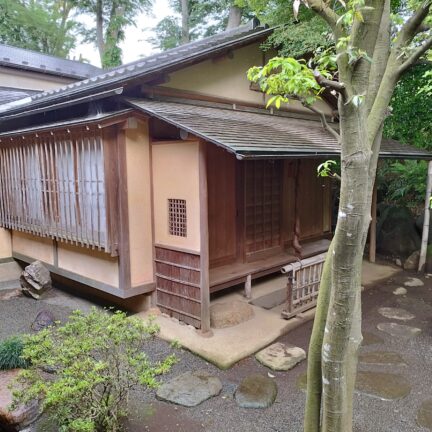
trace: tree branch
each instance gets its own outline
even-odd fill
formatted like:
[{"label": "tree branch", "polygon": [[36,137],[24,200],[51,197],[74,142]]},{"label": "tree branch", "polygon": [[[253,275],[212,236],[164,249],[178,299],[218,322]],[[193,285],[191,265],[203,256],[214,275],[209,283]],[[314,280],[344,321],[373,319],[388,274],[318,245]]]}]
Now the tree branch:
[{"label": "tree branch", "polygon": [[314,107],[310,105],[308,105],[302,102],[303,107],[304,106],[316,114],[320,117],[323,128],[327,130],[337,141],[340,145],[340,136],[328,123],[325,114],[321,111]]},{"label": "tree branch", "polygon": [[416,12],[408,19],[400,31],[396,39],[395,45],[394,49],[399,50],[410,43],[415,36],[420,30],[422,28],[423,22],[428,15],[430,9],[432,5],[432,0],[424,1],[424,4],[418,8]]},{"label": "tree branch", "polygon": [[431,36],[419,47],[410,55],[407,60],[405,60],[399,68],[398,71],[399,75],[400,75],[404,72],[411,66],[423,55],[430,49],[432,48],[432,36]]},{"label": "tree branch", "polygon": [[345,92],[346,88],[344,83],[332,80],[327,79],[321,75],[319,71],[315,69],[313,72],[313,74],[318,84],[322,86],[323,87],[329,88],[336,91],[341,94],[345,95]]},{"label": "tree branch", "polygon": [[327,4],[322,0],[305,0],[305,2],[315,13],[323,18],[327,23],[335,34],[336,40],[343,35],[343,28],[338,22],[340,17],[334,10],[327,6]]}]

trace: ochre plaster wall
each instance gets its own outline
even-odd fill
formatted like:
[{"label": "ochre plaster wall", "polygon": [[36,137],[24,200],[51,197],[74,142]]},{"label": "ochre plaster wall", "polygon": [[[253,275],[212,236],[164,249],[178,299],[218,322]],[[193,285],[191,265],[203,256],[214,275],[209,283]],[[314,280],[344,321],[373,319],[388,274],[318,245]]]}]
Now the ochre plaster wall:
[{"label": "ochre plaster wall", "polygon": [[[199,143],[195,141],[172,141],[168,142],[159,142],[152,145],[154,203],[155,243],[160,245],[176,247],[196,252],[200,252],[200,212],[199,189]],[[174,236],[169,234],[168,219],[168,200],[170,199],[186,199],[187,223],[187,237]]]},{"label": "ochre plaster wall", "polygon": [[62,243],[58,243],[58,267],[60,268],[94,280],[108,284],[117,288],[119,284],[118,262],[117,258],[112,258],[106,253],[82,247]]},{"label": "ochre plaster wall", "polygon": [[12,256],[12,247],[11,234],[10,230],[4,229],[5,228],[0,228],[0,259],[4,258],[8,258]]},{"label": "ochre plaster wall", "polygon": [[35,236],[17,231],[12,231],[12,249],[14,253],[18,253],[30,257],[35,260],[40,260],[49,264],[54,265],[54,256],[53,239]]},{"label": "ochre plaster wall", "polygon": [[128,202],[131,279],[132,286],[135,286],[153,281],[153,249],[151,211],[151,189],[150,166],[150,156],[148,123],[143,121],[138,121],[135,128],[130,128],[126,130],[126,152],[127,174]]},{"label": "ochre plaster wall", "polygon": [[[221,98],[226,98],[247,103],[256,103],[265,105],[267,98],[260,92],[250,90],[250,83],[247,78],[246,74],[249,68],[253,66],[261,66],[277,53],[264,53],[260,49],[260,43],[257,43],[232,51],[233,57],[225,56],[218,58],[204,61],[195,65],[184,68],[169,75],[169,81],[163,86],[171,88],[188,91]],[[285,108],[295,112],[313,114],[310,110],[302,106],[300,102],[293,101],[288,104],[284,104]],[[326,103],[319,101],[315,106],[330,116],[332,111]]]},{"label": "ochre plaster wall", "polygon": [[5,87],[18,88],[28,90],[37,90],[41,91],[54,89],[75,81],[76,80],[44,74],[28,71],[29,72],[15,70],[17,69],[0,67],[0,84]]}]

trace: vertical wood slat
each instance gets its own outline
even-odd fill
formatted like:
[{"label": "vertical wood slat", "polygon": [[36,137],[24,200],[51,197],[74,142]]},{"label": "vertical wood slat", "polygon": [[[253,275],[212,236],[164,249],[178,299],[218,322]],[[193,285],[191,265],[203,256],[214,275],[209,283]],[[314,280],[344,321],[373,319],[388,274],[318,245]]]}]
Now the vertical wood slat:
[{"label": "vertical wood slat", "polygon": [[155,246],[157,306],[165,313],[197,328],[201,328],[201,299],[202,299],[200,286],[201,282],[201,264],[200,255],[185,252],[175,251],[171,249],[159,246]]},{"label": "vertical wood slat", "polygon": [[[105,171],[102,132],[85,131],[87,142],[78,143],[72,133],[67,133],[25,137],[12,141],[0,149],[0,226],[6,228],[30,233],[34,235],[43,236],[100,249],[110,253],[107,232],[101,232],[109,226],[102,216],[107,216],[105,193]],[[87,167],[82,165],[87,162]]]}]

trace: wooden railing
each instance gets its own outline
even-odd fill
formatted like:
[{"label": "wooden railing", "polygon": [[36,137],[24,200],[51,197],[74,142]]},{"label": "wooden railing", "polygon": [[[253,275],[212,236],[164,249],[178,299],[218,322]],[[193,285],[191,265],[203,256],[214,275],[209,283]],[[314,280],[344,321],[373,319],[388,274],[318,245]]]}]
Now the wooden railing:
[{"label": "wooden railing", "polygon": [[324,253],[306,259],[295,262],[283,267],[280,271],[287,275],[287,298],[286,307],[282,312],[282,317],[287,319],[295,316],[300,313],[312,308],[316,305],[321,277],[326,254]]}]

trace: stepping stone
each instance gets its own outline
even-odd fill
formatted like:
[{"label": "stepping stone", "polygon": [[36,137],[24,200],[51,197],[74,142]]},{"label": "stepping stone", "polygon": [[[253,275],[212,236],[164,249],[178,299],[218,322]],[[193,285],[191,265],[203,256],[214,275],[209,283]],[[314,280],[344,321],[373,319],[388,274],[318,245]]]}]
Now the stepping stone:
[{"label": "stepping stone", "polygon": [[403,376],[390,373],[370,372],[358,371],[355,388],[357,392],[366,394],[370,396],[377,397],[383,400],[393,400],[400,399],[410,394],[411,388],[407,380]]},{"label": "stepping stone", "polygon": [[193,407],[214,396],[216,396],[222,391],[222,385],[219,378],[211,376],[208,372],[201,370],[193,372],[187,372],[162,385],[157,391],[156,396],[158,399],[189,407]]},{"label": "stepping stone", "polygon": [[254,374],[245,378],[238,387],[235,394],[235,398],[238,405],[243,408],[269,408],[274,402],[277,395],[277,384],[271,379],[259,374]]},{"label": "stepping stone", "polygon": [[419,426],[432,430],[432,400],[428,400],[424,402],[423,402],[417,414],[417,422]]},{"label": "stepping stone", "polygon": [[[407,380],[403,376],[395,374],[378,372],[368,372],[358,371],[357,374],[355,388],[356,392],[365,394],[369,396],[376,397],[382,400],[393,400],[400,399],[410,394],[411,388]],[[297,381],[297,387],[301,390],[306,391],[307,383],[307,376],[306,373],[300,375]]]},{"label": "stepping stone", "polygon": [[396,288],[393,292],[393,294],[398,296],[402,295],[406,295],[407,293],[407,292],[406,288],[402,287],[400,287]]},{"label": "stepping stone", "polygon": [[41,310],[43,311],[39,312],[31,326],[31,329],[37,332],[49,327],[55,325],[55,319],[53,315],[50,311],[46,310]]},{"label": "stepping stone", "polygon": [[387,365],[406,365],[401,355],[395,352],[379,351],[371,351],[373,352],[361,353],[359,356],[359,361],[366,364]]},{"label": "stepping stone", "polygon": [[369,332],[365,332],[367,331],[363,332],[362,331],[363,338],[361,346],[365,346],[377,344],[382,344],[384,341],[381,337]]},{"label": "stepping stone", "polygon": [[388,307],[383,307],[378,309],[378,311],[381,315],[385,317],[385,318],[394,319],[405,321],[411,320],[415,318],[415,316],[405,309]]},{"label": "stepping stone", "polygon": [[425,284],[420,279],[416,278],[408,278],[408,279],[404,284],[405,286],[410,287],[417,287],[422,286]]},{"label": "stepping stone", "polygon": [[211,327],[216,328],[222,328],[231,327],[239,324],[246,321],[250,320],[254,316],[254,312],[252,306],[245,302],[239,301],[233,301],[228,303],[219,303],[213,304],[210,308],[210,317]]},{"label": "stepping stone", "polygon": [[377,325],[378,329],[391,335],[394,336],[410,338],[415,336],[420,333],[421,333],[421,329],[414,327],[409,326],[395,323],[381,323]]},{"label": "stepping stone", "polygon": [[293,345],[288,344],[288,345],[279,342],[269,346],[257,353],[255,357],[259,362],[273,370],[278,371],[286,371],[291,369],[306,358],[306,354],[304,350]]}]

